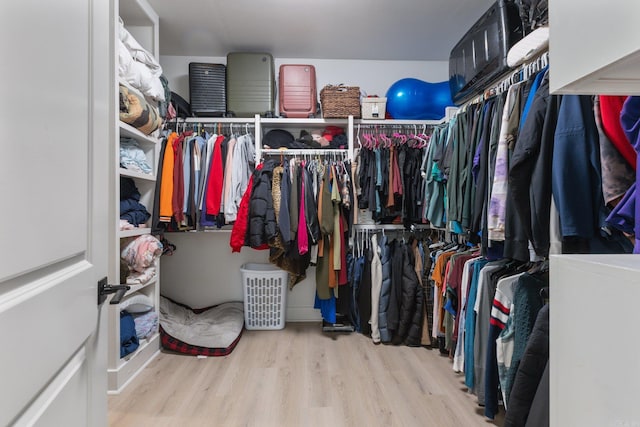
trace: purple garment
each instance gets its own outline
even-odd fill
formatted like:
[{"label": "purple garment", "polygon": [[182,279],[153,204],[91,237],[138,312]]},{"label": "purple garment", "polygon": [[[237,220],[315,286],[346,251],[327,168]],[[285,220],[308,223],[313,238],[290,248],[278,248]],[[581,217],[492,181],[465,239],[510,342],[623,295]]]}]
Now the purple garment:
[{"label": "purple garment", "polygon": [[[639,158],[640,156],[640,96],[630,96],[625,102],[622,109],[620,117],[622,127],[628,139],[634,148]],[[640,202],[638,199],[640,195],[637,191],[633,191],[633,198],[635,203],[634,222],[635,238],[634,253],[640,253],[640,209],[638,209]],[[640,176],[636,168],[636,189],[640,180]],[[632,191],[630,189],[628,193]]]},{"label": "purple garment", "polygon": [[472,172],[474,183],[477,183],[478,177],[480,170],[480,159],[484,144],[484,140],[480,139],[473,159]]},{"label": "purple garment", "polygon": [[606,220],[607,224],[629,234],[634,233],[634,223],[637,223],[634,219],[636,212],[635,205],[636,207],[636,184],[634,183],[627,191],[621,201],[616,206],[609,215]]}]

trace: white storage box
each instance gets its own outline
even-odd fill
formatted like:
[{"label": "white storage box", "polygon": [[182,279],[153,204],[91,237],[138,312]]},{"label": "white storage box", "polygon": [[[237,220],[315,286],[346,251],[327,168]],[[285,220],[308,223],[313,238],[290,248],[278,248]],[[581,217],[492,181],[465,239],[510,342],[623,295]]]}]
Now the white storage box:
[{"label": "white storage box", "polygon": [[366,97],[362,99],[361,107],[362,109],[362,119],[385,119],[386,109],[386,105],[387,97]]},{"label": "white storage box", "polygon": [[288,273],[270,264],[252,263],[246,263],[241,268],[243,287],[245,328],[249,330],[273,330],[285,328],[286,299],[288,278]]}]

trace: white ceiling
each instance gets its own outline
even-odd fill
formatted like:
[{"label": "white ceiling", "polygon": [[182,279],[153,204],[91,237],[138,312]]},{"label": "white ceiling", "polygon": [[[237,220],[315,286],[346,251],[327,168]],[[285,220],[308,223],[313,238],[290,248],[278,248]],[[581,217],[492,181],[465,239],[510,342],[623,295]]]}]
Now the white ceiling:
[{"label": "white ceiling", "polygon": [[374,60],[447,60],[451,49],[471,26],[492,4],[492,0],[192,0],[148,0],[160,17],[160,54],[165,55],[194,56],[224,56],[231,51],[262,51],[271,53],[274,57],[285,58],[365,59]]}]

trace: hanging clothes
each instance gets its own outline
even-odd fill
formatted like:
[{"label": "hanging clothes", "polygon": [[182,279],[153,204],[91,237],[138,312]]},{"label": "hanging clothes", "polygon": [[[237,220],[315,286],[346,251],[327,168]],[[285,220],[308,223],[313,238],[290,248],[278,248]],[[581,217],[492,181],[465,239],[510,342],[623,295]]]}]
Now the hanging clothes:
[{"label": "hanging clothes", "polygon": [[158,203],[158,212],[153,214],[153,222],[159,232],[196,230],[212,227],[219,228],[236,220],[239,206],[254,168],[255,145],[253,135],[217,134],[195,133],[191,130],[179,132],[171,132],[163,142],[159,158]]},{"label": "hanging clothes", "polygon": [[407,132],[394,132],[391,136],[387,135],[384,129],[374,133],[364,134],[365,140],[358,153],[359,165],[358,185],[362,190],[358,200],[359,208],[369,210],[374,221],[382,223],[401,223],[407,225],[421,223],[423,219],[423,210],[424,184],[421,178],[421,166],[430,136],[421,134],[417,135]]}]

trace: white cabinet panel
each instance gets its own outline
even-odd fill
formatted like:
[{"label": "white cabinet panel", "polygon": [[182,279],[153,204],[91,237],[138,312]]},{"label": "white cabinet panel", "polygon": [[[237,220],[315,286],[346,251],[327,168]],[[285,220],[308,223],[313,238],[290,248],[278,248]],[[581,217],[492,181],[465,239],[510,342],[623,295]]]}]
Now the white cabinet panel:
[{"label": "white cabinet panel", "polygon": [[550,1],[550,60],[552,64],[550,71],[550,89],[552,93],[597,94],[640,94],[640,27],[637,20],[640,15],[640,2],[625,0],[613,0],[602,2],[558,1]]},{"label": "white cabinet panel", "polygon": [[551,257],[550,266],[550,414],[551,426],[559,427],[572,426],[640,426],[640,407],[637,400],[640,377],[640,343],[636,333],[640,320],[638,305],[640,298],[640,258],[636,255],[567,255]]}]

